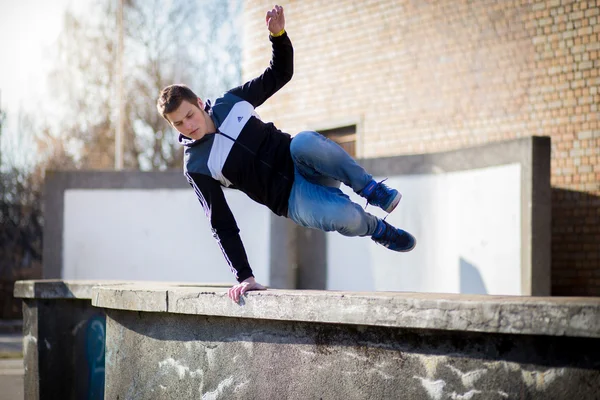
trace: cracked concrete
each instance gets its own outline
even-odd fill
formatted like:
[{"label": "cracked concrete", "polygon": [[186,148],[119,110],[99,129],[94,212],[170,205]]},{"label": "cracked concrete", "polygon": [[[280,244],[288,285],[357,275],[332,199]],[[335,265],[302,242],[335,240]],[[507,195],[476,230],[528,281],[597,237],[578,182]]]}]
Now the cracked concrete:
[{"label": "cracked concrete", "polygon": [[600,338],[600,298],[525,297],[517,296],[485,296],[446,294],[377,292],[369,293],[356,293],[329,291],[302,291],[274,290],[251,292],[238,304],[234,304],[227,296],[227,287],[184,286],[155,283],[151,285],[136,284],[112,286],[100,286],[93,288],[93,306],[105,308],[152,312],[170,312],[183,314],[314,322],[353,324],[409,328],[434,329],[478,332],[589,337]]},{"label": "cracked concrete", "polygon": [[389,327],[222,317],[165,313],[130,312],[122,310],[107,310],[107,348],[120,349],[107,355],[106,398],[170,399],[174,398],[271,399],[385,399],[396,398],[419,399],[496,399],[519,398],[554,400],[576,397],[589,398],[600,390],[600,350],[597,339],[412,329]]},{"label": "cracked concrete", "polygon": [[[82,355],[83,343],[72,338],[84,332],[82,321],[97,313],[106,314],[105,398],[168,399],[176,398],[353,399],[381,399],[396,398],[473,400],[519,398],[538,399],[593,398],[600,390],[600,298],[532,297],[380,292],[366,293],[270,290],[250,293],[237,305],[227,297],[227,285],[197,285],[172,283],[48,282],[21,282],[14,292],[24,297],[25,328],[30,338],[27,343],[25,381],[30,394],[74,386],[81,364],[76,357],[63,357],[65,351]],[[52,364],[47,362],[52,354],[61,355]],[[55,386],[42,387],[39,382],[52,382]]]}]

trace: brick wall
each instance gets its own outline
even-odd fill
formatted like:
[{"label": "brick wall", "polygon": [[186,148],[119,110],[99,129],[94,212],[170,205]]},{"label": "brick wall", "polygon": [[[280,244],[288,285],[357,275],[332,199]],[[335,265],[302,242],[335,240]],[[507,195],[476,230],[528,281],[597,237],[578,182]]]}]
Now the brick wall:
[{"label": "brick wall", "polygon": [[[323,129],[351,124],[357,124],[356,152],[360,158],[440,151],[532,135],[552,136],[552,184],[553,188],[552,277],[554,295],[600,295],[600,149],[599,102],[600,1],[483,1],[338,0],[330,2],[299,0],[285,3],[286,26],[295,48],[295,75],[293,81],[258,110],[263,119],[274,121],[280,128],[293,134],[304,129]],[[274,3],[258,0],[245,1],[244,49],[244,78],[260,74],[270,59],[270,48],[263,15]]]}]

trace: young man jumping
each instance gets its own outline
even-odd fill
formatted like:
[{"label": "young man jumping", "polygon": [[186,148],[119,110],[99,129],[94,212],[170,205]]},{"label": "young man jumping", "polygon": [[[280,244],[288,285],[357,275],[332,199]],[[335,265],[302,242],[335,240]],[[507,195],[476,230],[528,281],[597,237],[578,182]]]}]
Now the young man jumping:
[{"label": "young man jumping", "polygon": [[294,137],[280,131],[271,123],[263,123],[253,111],[292,79],[293,71],[293,47],[286,32],[283,8],[277,5],[265,15],[272,45],[272,61],[262,75],[227,92],[212,105],[209,100],[205,103],[185,85],[170,85],[161,91],[157,104],[158,112],[180,133],[179,140],[184,146],[184,170],[186,178],[194,190],[209,220],[213,234],[238,282],[227,293],[235,303],[246,291],[266,289],[255,279],[239,234],[239,230],[222,191],[222,187],[234,188],[242,191],[255,201],[266,206],[278,215],[287,217],[302,226],[329,231],[336,231],[346,236],[368,236],[377,243],[395,251],[407,252],[413,249],[417,241],[412,235],[366,212],[339,189],[340,182],[350,187],[370,204],[377,206],[389,213],[394,210],[401,198],[401,193],[377,182],[337,144],[313,131],[300,132]]}]

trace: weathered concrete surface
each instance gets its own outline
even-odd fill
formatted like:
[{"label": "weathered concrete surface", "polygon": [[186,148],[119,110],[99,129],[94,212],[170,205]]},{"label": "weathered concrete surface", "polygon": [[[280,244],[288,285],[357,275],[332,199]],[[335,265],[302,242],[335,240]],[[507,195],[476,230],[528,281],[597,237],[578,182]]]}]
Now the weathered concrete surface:
[{"label": "weathered concrete surface", "polygon": [[228,300],[226,288],[181,286],[156,284],[152,285],[103,286],[93,288],[92,304],[97,307],[135,311],[160,312],[293,321],[364,325],[477,332],[547,335],[600,338],[600,298],[493,296],[443,294],[378,292],[370,293],[357,293],[326,291],[296,291],[274,290],[250,292],[240,306]]},{"label": "weathered concrete surface", "polygon": [[[136,284],[135,282],[107,281],[30,280],[15,282],[14,296],[23,299],[23,343],[24,385],[25,399],[104,399],[104,389],[105,314],[103,309],[91,307],[92,288],[96,286],[109,285],[116,287]],[[143,283],[151,288],[152,283]]]},{"label": "weathered concrete surface", "polygon": [[25,374],[24,379],[25,399],[103,399],[104,376],[105,315],[103,310],[92,307],[90,300],[74,299],[44,299],[24,299],[23,304],[24,331],[23,344],[23,353]]},{"label": "weathered concrete surface", "polygon": [[[24,280],[15,282],[14,291],[14,297],[19,298],[58,299],[85,299],[89,300],[92,298],[93,288],[102,286],[119,287],[133,286],[138,287],[142,286],[151,288],[155,286],[161,287],[165,285],[180,287],[197,287],[200,285],[187,282],[169,282],[167,283],[140,281],[104,280],[72,280],[50,279],[42,280]],[[202,284],[202,286],[216,288],[231,287],[232,284],[218,283],[212,284]]]},{"label": "weathered concrete surface", "polygon": [[583,298],[476,296],[411,293],[360,293],[272,290],[248,293],[239,306],[227,298],[227,287],[172,283],[53,282],[46,283],[47,293],[36,283],[22,283],[14,291],[24,297],[25,398],[183,399],[188,398],[225,399],[464,399],[595,399],[600,391],[600,298]]},{"label": "weathered concrete surface", "polygon": [[120,282],[112,281],[73,281],[51,280],[16,281],[14,292],[15,297],[23,299],[23,335],[24,389],[25,399],[103,399],[104,383],[104,374],[105,316],[104,311],[91,306],[91,290],[94,285],[110,284],[115,287]]},{"label": "weathered concrete surface", "polygon": [[95,286],[108,285],[115,286],[124,282],[120,281],[91,281],[87,280],[75,281],[68,281],[57,279],[50,279],[46,280],[28,280],[15,282],[14,295],[17,298],[59,299],[91,299],[92,289]]},{"label": "weathered concrete surface", "polygon": [[555,336],[524,335],[409,329],[375,326],[330,324],[188,315],[107,310],[106,399],[363,399],[367,400],[388,399],[523,399],[536,400],[593,399],[600,391],[600,347],[598,339]]}]

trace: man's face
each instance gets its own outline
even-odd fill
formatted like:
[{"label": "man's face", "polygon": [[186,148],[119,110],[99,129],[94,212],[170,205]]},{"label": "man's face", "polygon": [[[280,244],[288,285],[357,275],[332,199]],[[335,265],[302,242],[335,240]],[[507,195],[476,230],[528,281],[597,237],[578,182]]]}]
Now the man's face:
[{"label": "man's face", "polygon": [[195,140],[201,139],[205,135],[212,132],[211,126],[214,126],[210,120],[210,116],[203,109],[204,105],[199,98],[197,104],[192,104],[185,100],[180,105],[175,111],[166,114],[166,116],[171,123],[180,133],[189,138]]}]

